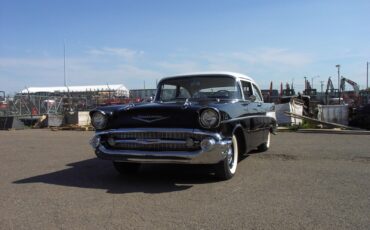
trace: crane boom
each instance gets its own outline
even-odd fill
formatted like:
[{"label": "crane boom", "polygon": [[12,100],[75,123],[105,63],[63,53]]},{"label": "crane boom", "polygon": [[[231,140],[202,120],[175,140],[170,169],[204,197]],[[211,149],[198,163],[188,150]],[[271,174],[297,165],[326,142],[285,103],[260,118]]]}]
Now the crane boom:
[{"label": "crane boom", "polygon": [[357,97],[359,94],[359,87],[357,83],[347,78],[342,77],[340,87],[343,92],[345,89],[345,84],[346,82],[352,86],[354,91]]},{"label": "crane boom", "polygon": [[327,93],[328,95],[329,89],[332,94],[334,91],[334,87],[330,76],[327,83],[326,95]]}]

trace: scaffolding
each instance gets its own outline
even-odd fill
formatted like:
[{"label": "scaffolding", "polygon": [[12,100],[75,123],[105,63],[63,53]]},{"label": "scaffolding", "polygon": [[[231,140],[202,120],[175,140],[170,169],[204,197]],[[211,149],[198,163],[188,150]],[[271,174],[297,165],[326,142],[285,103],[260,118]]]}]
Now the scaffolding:
[{"label": "scaffolding", "polygon": [[61,115],[67,112],[88,111],[100,106],[115,104],[124,104],[129,102],[127,95],[112,89],[108,89],[102,90],[88,90],[81,92],[61,91],[51,92],[37,92],[23,91],[17,94],[13,97],[7,97],[5,98],[0,110],[0,116],[34,117],[51,114],[56,115]]}]

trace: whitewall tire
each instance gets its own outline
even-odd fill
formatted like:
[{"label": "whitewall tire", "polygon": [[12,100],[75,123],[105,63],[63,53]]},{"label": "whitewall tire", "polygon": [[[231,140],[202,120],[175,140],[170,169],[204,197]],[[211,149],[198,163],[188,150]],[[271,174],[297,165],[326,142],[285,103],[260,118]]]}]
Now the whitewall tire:
[{"label": "whitewall tire", "polygon": [[265,142],[259,146],[258,147],[258,151],[261,152],[267,151],[270,147],[271,137],[271,133],[269,132],[267,137],[266,142]]},{"label": "whitewall tire", "polygon": [[227,180],[231,178],[235,175],[238,163],[238,154],[239,156],[238,142],[237,138],[234,134],[232,137],[232,143],[230,147],[227,151],[227,155],[225,159],[218,164],[216,166],[216,173],[219,178],[223,180]]}]

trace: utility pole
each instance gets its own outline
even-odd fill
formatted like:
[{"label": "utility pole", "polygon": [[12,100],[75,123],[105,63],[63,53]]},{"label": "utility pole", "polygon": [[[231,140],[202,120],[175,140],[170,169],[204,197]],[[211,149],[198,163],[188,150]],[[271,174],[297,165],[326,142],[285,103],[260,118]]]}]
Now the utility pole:
[{"label": "utility pole", "polygon": [[311,86],[313,90],[314,86],[313,80],[316,78],[321,77],[318,75],[316,76],[311,78],[311,84],[312,82]]},{"label": "utility pole", "polygon": [[366,85],[366,89],[367,91],[369,86],[368,85],[368,81],[369,67],[369,62],[367,62],[367,78]]},{"label": "utility pole", "polygon": [[337,69],[338,73],[338,91],[340,88],[340,65],[339,64],[337,65],[336,66],[338,70]]},{"label": "utility pole", "polygon": [[340,66],[338,63],[336,66],[338,69],[338,92],[339,100],[338,101],[340,105],[340,97],[341,95],[340,90],[341,92],[340,87]]},{"label": "utility pole", "polygon": [[145,80],[143,81],[144,85],[144,98],[148,97],[147,96],[146,87]]},{"label": "utility pole", "polygon": [[66,87],[67,86],[66,81],[66,66],[65,51],[65,40],[64,42],[64,86]]},{"label": "utility pole", "polygon": [[367,73],[366,77],[367,75],[366,80],[366,103],[369,103],[369,90],[368,81],[369,67],[369,62],[367,62]]}]

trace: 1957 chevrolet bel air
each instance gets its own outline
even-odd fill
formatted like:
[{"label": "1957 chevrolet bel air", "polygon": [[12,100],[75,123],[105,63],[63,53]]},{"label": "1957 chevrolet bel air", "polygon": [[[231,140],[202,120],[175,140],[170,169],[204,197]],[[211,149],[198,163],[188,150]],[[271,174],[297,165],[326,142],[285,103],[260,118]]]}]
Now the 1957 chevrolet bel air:
[{"label": "1957 chevrolet bel air", "polygon": [[97,108],[90,112],[91,120],[96,132],[90,143],[99,158],[113,161],[114,167],[121,173],[131,173],[137,171],[142,163],[214,164],[216,173],[221,179],[229,179],[235,175],[240,155],[245,154],[253,150],[266,151],[270,146],[270,134],[275,132],[277,121],[266,113],[274,111],[274,104],[264,103],[259,87],[253,79],[242,74],[225,72],[216,72],[214,73],[198,73],[168,77],[161,80],[158,84],[157,92],[153,101],[148,103],[111,106]]}]

